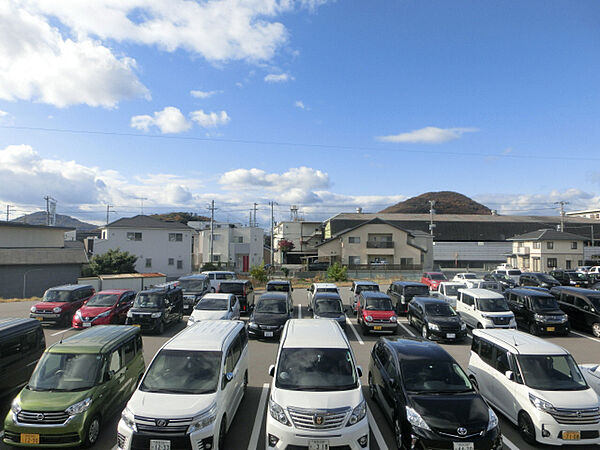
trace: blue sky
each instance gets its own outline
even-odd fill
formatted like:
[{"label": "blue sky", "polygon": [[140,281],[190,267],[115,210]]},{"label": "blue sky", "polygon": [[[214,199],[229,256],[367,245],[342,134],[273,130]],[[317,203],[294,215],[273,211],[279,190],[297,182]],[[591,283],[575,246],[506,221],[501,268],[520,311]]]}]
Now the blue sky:
[{"label": "blue sky", "polygon": [[107,204],[115,205],[113,218],[137,214],[143,196],[145,212],[180,210],[206,213],[206,204],[214,198],[221,219],[246,220],[253,201],[259,203],[259,216],[266,225],[268,201],[276,200],[278,219],[287,218],[290,204],[297,204],[307,219],[318,219],[360,206],[371,212],[420,193],[437,190],[456,190],[506,214],[556,214],[554,201],[569,200],[569,209],[600,207],[597,143],[599,139],[600,5],[597,1],[439,1],[215,0],[211,2],[178,0],[93,1],[94,6],[75,0],[11,0],[0,6],[0,178],[0,208],[13,204],[15,212],[38,210],[46,194],[58,199],[58,211],[92,221],[103,220]]}]

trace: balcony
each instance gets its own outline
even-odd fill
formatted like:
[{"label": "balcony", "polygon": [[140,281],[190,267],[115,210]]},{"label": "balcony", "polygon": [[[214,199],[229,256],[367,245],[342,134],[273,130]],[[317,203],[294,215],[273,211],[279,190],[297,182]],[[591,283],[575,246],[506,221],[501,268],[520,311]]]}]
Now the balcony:
[{"label": "balcony", "polygon": [[385,249],[394,248],[394,242],[392,241],[367,241],[366,243],[366,247],[369,248],[380,248]]},{"label": "balcony", "polygon": [[530,254],[530,248],[528,247],[521,247],[517,248],[517,255],[521,256],[525,256]]}]

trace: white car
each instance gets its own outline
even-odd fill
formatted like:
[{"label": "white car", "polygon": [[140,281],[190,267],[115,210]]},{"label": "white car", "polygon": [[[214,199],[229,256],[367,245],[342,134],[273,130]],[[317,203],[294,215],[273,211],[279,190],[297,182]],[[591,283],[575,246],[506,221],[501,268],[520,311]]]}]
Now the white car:
[{"label": "white car", "polygon": [[590,267],[587,273],[589,275],[596,274],[600,274],[600,266],[593,266],[591,267]]},{"label": "white car", "polygon": [[465,273],[458,273],[453,277],[452,281],[464,284],[469,288],[473,288],[475,285],[477,283],[485,281],[484,279],[479,277],[473,273],[467,272]]},{"label": "white car", "polygon": [[323,293],[336,293],[340,295],[339,289],[336,284],[332,283],[313,283],[307,290],[307,305],[309,312],[312,307],[312,303],[314,295],[318,292]]},{"label": "white car", "polygon": [[486,400],[516,425],[523,439],[531,445],[543,444],[556,445],[579,445],[585,448],[590,448],[600,443],[599,429],[600,415],[599,409],[600,399],[594,390],[589,386],[573,358],[567,350],[543,339],[515,330],[474,330],[471,355],[468,367],[469,377]]},{"label": "white car", "polygon": [[367,417],[367,407],[360,380],[363,371],[356,364],[352,348],[345,334],[337,323],[329,320],[309,319],[292,319],[287,322],[282,335],[276,363],[269,368],[269,373],[273,378],[268,406],[265,441],[267,450],[296,448],[313,449],[345,448],[352,450],[369,449],[369,427]]},{"label": "white car", "polygon": [[600,396],[600,364],[583,364],[579,366],[586,380],[592,389]]},{"label": "white car", "polygon": [[227,271],[205,271],[201,273],[208,275],[210,280],[211,290],[213,293],[217,292],[221,281],[230,280],[234,280],[238,278],[235,272]]},{"label": "white car", "polygon": [[518,284],[519,284],[520,280],[520,276],[523,272],[517,268],[512,268],[508,267],[510,268],[499,268],[492,271],[492,273],[495,273],[504,275],[509,277]]},{"label": "white car", "polygon": [[356,314],[356,307],[358,299],[360,292],[365,290],[376,291],[380,291],[379,286],[377,283],[369,281],[353,281],[350,288],[351,296],[350,301],[351,299],[351,307],[353,314]]},{"label": "white car", "polygon": [[516,323],[514,314],[510,309],[503,295],[496,292],[485,289],[461,289],[458,296],[456,310],[467,325],[473,328],[516,328]]},{"label": "white car", "polygon": [[194,307],[193,311],[189,317],[187,325],[189,326],[201,321],[208,320],[240,320],[240,305],[237,296],[233,294],[220,293],[218,294],[206,294]]},{"label": "white car", "polygon": [[448,303],[455,309],[457,304],[457,298],[459,293],[459,289],[464,289],[468,287],[465,284],[456,282],[441,282],[438,287],[438,291],[430,291],[430,296],[439,298],[444,300]]},{"label": "white car", "polygon": [[243,321],[205,321],[179,333],[162,347],[155,356],[123,412],[118,425],[117,448],[123,450],[140,448],[140,441],[145,443],[144,448],[155,449],[186,448],[223,450],[225,434],[233,420],[246,391],[248,380],[248,338]]}]

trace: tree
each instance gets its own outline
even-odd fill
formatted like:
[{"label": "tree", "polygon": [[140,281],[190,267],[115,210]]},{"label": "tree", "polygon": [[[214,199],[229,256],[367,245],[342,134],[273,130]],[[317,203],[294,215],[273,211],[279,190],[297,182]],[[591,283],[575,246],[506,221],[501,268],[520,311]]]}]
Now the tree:
[{"label": "tree", "polygon": [[278,242],[278,247],[279,249],[283,254],[282,262],[287,262],[286,258],[286,254],[292,250],[293,250],[295,246],[293,242],[285,239],[283,239]]},{"label": "tree", "polygon": [[210,262],[205,262],[201,268],[201,271],[212,271],[217,270],[217,266],[214,264]]},{"label": "tree", "polygon": [[113,274],[136,273],[135,264],[138,258],[134,255],[132,255],[125,251],[123,252],[118,248],[116,249],[111,249],[104,254],[94,256],[90,262],[90,270],[94,276],[105,274]]},{"label": "tree", "polygon": [[265,268],[264,262],[260,262],[262,263],[259,265],[253,265],[250,269],[250,276],[255,280],[258,282],[262,283],[266,283],[266,282],[268,278],[267,274],[267,270]]},{"label": "tree", "polygon": [[342,266],[337,262],[336,262],[328,268],[327,273],[327,279],[331,281],[347,281],[347,266]]}]

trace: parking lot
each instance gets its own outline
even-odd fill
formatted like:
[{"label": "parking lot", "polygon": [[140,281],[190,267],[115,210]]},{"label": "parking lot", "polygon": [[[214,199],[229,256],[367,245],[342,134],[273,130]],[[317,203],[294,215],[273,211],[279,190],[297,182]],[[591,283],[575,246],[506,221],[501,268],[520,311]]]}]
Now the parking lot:
[{"label": "parking lot", "polygon": [[[227,449],[247,449],[264,448],[264,435],[266,407],[270,378],[267,371],[270,364],[275,364],[278,341],[261,341],[251,340],[249,345],[250,363],[248,392],[241,404],[225,440]],[[371,429],[371,449],[393,448],[393,437],[391,428],[380,412],[379,407],[370,400],[366,387],[367,373],[371,349],[378,336],[363,336],[359,333],[354,317],[348,312],[347,333],[354,350],[358,363],[364,370],[362,381],[369,408],[368,416]],[[600,363],[600,340],[580,331],[575,331],[567,337],[545,338],[568,349],[578,363]],[[175,327],[167,329],[162,336],[146,335],[143,337],[146,366],[158,350],[167,340],[185,327],[185,319]],[[536,448],[525,444],[518,434],[515,426],[499,415],[505,446],[509,449],[529,449]],[[116,449],[116,429],[119,417],[115,417],[102,423],[102,431],[98,444],[93,448],[102,449]],[[453,344],[441,344],[452,355],[465,370],[468,364],[471,340],[467,338],[464,342]],[[0,317],[27,317],[31,302],[0,304]],[[297,288],[294,292],[295,318],[309,318],[310,314],[306,308],[306,290]],[[47,346],[78,331],[61,328],[45,328]],[[413,336],[419,333],[409,325],[404,317],[400,319],[399,334],[405,336]],[[0,399],[0,412],[3,418],[9,409],[12,398]],[[349,288],[341,288],[343,300],[347,305],[350,300]],[[585,448],[582,446],[566,446],[562,448]],[[0,448],[7,448],[4,444],[0,444]]]}]

